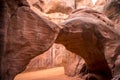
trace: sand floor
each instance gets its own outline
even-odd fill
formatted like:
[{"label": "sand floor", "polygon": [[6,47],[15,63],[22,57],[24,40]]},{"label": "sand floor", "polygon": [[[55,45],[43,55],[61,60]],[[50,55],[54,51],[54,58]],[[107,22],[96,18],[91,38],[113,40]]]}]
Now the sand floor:
[{"label": "sand floor", "polygon": [[14,80],[77,80],[75,78],[69,77],[64,74],[64,68],[62,67],[58,67],[54,68],[48,69],[37,71],[32,72],[28,72],[22,73],[17,75]]}]

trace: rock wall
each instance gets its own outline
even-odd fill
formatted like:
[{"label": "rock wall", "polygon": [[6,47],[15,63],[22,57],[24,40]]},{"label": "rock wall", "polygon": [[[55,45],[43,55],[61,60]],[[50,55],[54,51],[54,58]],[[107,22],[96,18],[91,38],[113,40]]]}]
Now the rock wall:
[{"label": "rock wall", "polygon": [[[88,73],[93,74],[94,74],[100,77],[100,79],[94,76],[94,78],[98,79],[99,80],[109,80],[112,78],[112,74],[109,67],[106,59],[108,59],[110,55],[111,57],[113,53],[111,54],[107,53],[105,48],[108,46],[105,46],[109,44],[109,46],[114,45],[118,45],[113,47],[115,48],[113,49],[117,50],[117,54],[118,54],[120,43],[120,36],[116,31],[115,33],[114,25],[106,16],[101,13],[95,11],[90,9],[80,9],[75,11],[69,16],[69,18],[64,21],[62,25],[65,28],[61,29],[61,30],[57,38],[56,43],[62,43],[68,50],[77,54],[81,56],[85,61],[87,67]],[[111,51],[112,48],[110,48],[106,50],[109,51]],[[93,76],[89,77],[87,78],[89,79]]]},{"label": "rock wall", "polygon": [[[13,80],[14,76],[19,73],[25,69],[27,64],[28,64],[26,71],[35,70],[46,68],[48,68],[58,66],[64,66],[65,68],[65,74],[72,76],[74,76],[77,74],[83,74],[81,75],[88,74],[87,78],[87,79],[91,78],[91,74],[89,75],[88,73],[92,72],[96,74],[96,72],[94,71],[104,70],[109,72],[109,67],[108,69],[107,63],[102,52],[103,48],[97,51],[102,53],[102,57],[95,56],[97,57],[93,58],[95,57],[90,55],[84,55],[86,56],[81,55],[82,52],[81,47],[80,51],[76,51],[69,49],[71,51],[67,51],[63,46],[58,46],[60,45],[53,44],[59,32],[60,28],[64,29],[62,29],[61,31],[65,29],[65,31],[70,28],[64,28],[65,25],[69,25],[72,27],[74,25],[76,26],[75,22],[73,20],[74,24],[72,26],[71,24],[64,24],[70,19],[78,16],[87,17],[82,13],[92,13],[91,15],[93,20],[96,19],[102,23],[96,26],[100,27],[100,33],[99,33],[99,29],[97,27],[98,30],[94,32],[96,33],[98,31],[98,34],[95,34],[100,39],[104,37],[108,42],[105,46],[105,55],[110,67],[112,68],[116,75],[120,73],[116,71],[119,70],[119,53],[120,49],[119,44],[120,46],[119,39],[118,41],[114,41],[114,39],[119,32],[116,28],[116,31],[115,31],[108,28],[104,31],[102,33],[102,29],[104,30],[104,28],[102,28],[99,25],[101,25],[104,27],[107,25],[112,26],[112,24],[105,16],[100,13],[94,12],[96,11],[89,10],[85,12],[83,10],[79,15],[79,10],[75,11],[74,10],[79,8],[82,5],[86,7],[88,6],[91,8],[95,9],[102,11],[102,8],[105,3],[103,0],[97,2],[93,4],[92,1],[82,0],[67,0],[69,1],[63,0],[31,0],[7,0],[3,1],[4,5],[0,5],[2,7],[4,7],[0,10],[5,14],[0,14],[2,18],[0,18],[2,26],[1,28],[0,26],[0,41],[4,43],[0,43],[0,53],[2,53],[1,58],[1,71],[0,76],[2,80]],[[92,53],[88,51],[93,51],[93,54],[97,52],[95,47],[91,45],[93,47],[86,48],[86,54],[90,53]],[[102,66],[101,64],[97,65],[100,59],[104,62],[105,62]],[[111,74],[106,75],[106,72],[105,74],[108,78],[109,79],[111,78]],[[75,39],[74,37],[70,39],[68,39],[68,42]],[[83,37],[86,41],[88,37],[85,33],[86,37]],[[98,5],[103,6],[99,8],[96,8],[96,4],[98,7]],[[89,60],[88,60],[89,56],[94,57]],[[92,36],[95,41],[96,43],[96,37]],[[115,22],[116,22],[120,23],[114,19],[111,19]],[[86,63],[84,61],[80,56],[81,56],[85,59]],[[93,25],[88,22],[88,26]],[[85,28],[89,28],[86,23]],[[31,60],[31,59],[36,56],[37,56],[35,59]],[[74,32],[70,31],[70,33],[74,34]],[[97,46],[97,48],[101,48],[101,46]],[[93,69],[93,67],[97,68],[99,69]],[[55,23],[59,24],[59,26],[55,24]],[[70,45],[75,45],[71,43],[70,43]],[[87,45],[89,46],[90,41]],[[38,56],[39,54],[43,54],[42,55]],[[100,74],[97,75],[105,76]],[[69,14],[72,14],[68,17],[68,16]],[[73,28],[72,30],[77,30],[75,29]],[[52,46],[51,50],[49,48]],[[93,23],[93,24],[97,24],[98,23]],[[50,5],[50,7],[46,6]],[[72,24],[72,20],[70,20],[71,22]],[[80,27],[78,30],[78,32],[80,28],[82,30]],[[79,37],[82,39],[80,35]],[[76,47],[78,46],[74,46],[74,48]],[[115,64],[115,68],[113,68],[114,66]],[[66,34],[65,32],[64,37]],[[79,42],[76,41],[78,44]],[[45,52],[44,54],[41,53]],[[90,17],[90,15],[87,16]],[[104,23],[105,26],[103,26]],[[84,24],[84,19],[83,22]],[[118,26],[120,25],[115,25]],[[97,35],[100,34],[99,36]],[[67,49],[69,48],[68,46]],[[97,63],[95,62],[98,61]]]},{"label": "rock wall", "polygon": [[[76,76],[74,75],[79,74],[79,73],[82,68],[82,64],[80,67],[80,65],[78,66],[79,63],[81,63],[81,57],[71,52],[67,51],[64,47],[60,45],[54,44],[51,49],[48,50],[48,51],[32,60],[31,61],[28,65],[25,71],[29,71],[42,69],[54,67],[59,66],[64,66],[65,68],[65,74],[69,75],[70,76]],[[74,2],[75,4],[74,0],[70,1],[72,0],[65,1],[67,0],[52,0],[47,1],[49,0],[44,0],[43,3],[44,3],[41,7],[41,2],[36,0],[37,1],[28,0],[29,3],[32,10],[36,10],[34,12],[42,14],[46,17],[48,17],[49,20],[51,20],[56,23],[59,24],[65,20],[68,16],[68,14],[69,14],[75,9],[74,6]],[[55,6],[61,8],[59,11],[54,10],[54,12],[50,12],[50,13],[45,12],[45,11],[53,9],[55,9],[51,7],[53,6],[53,7]],[[65,5],[57,5],[55,4],[60,2],[59,1],[62,3],[60,4],[67,4]],[[52,6],[48,8],[46,7],[48,4]],[[72,11],[67,11],[68,6],[71,10]],[[40,11],[40,6],[42,10]],[[39,10],[40,12],[36,11]],[[39,8],[37,7],[38,5],[39,7]],[[61,11],[62,9],[62,13]],[[71,66],[72,65],[74,66]]]},{"label": "rock wall", "polygon": [[[51,61],[53,60],[55,59],[53,57],[54,56],[49,57],[49,58],[44,60],[45,59],[39,59],[38,57],[32,60],[28,66],[26,70],[26,72],[28,68],[29,71],[33,69],[35,70],[43,68],[48,68],[60,65],[61,66],[63,66],[64,62],[67,64],[68,64],[66,68],[65,66],[65,72],[66,74],[72,76],[76,74],[74,73],[78,74],[74,71],[77,71],[79,73],[82,68],[78,68],[77,69],[76,63],[77,65],[81,60],[75,58],[74,60],[74,56],[81,57],[79,56],[78,56],[73,53],[71,53],[72,58],[71,60],[68,60],[68,63],[65,59],[64,61],[64,57],[68,57],[68,58],[70,57],[71,59],[71,57],[67,55],[71,52],[69,52],[61,46],[60,45],[58,50],[57,48],[57,53],[52,53],[52,51],[56,50],[56,48],[54,45],[53,48],[52,48],[47,52],[44,54],[48,54],[50,55],[55,54],[59,54],[62,58],[63,56],[62,60],[59,61],[59,63],[54,63],[56,65],[53,65],[53,63],[54,62],[49,62],[52,64],[47,65],[49,64],[44,64],[44,63],[45,61],[49,59]],[[39,11],[41,11],[43,15],[49,18],[49,20],[55,21],[54,22],[59,24],[59,23],[64,21],[68,16],[69,13],[70,15],[71,11],[69,12],[70,11],[66,11],[67,7],[66,5],[64,7],[64,11],[62,8],[63,11],[62,12],[61,11],[57,11],[53,10],[53,12],[47,12],[49,13],[45,12],[48,10],[48,11],[52,9],[52,6],[51,8],[47,8],[47,6],[45,9],[46,4],[49,4],[53,6],[59,7],[60,5],[56,5],[55,3],[57,3],[57,0],[56,1],[50,0],[49,1],[48,3],[47,0],[41,1],[43,0],[39,1],[37,0],[35,1],[30,0],[28,1],[33,9],[39,9]],[[103,11],[103,8],[104,6],[107,2],[104,0],[99,0],[94,3],[93,4],[92,0],[76,0],[76,3],[74,0],[70,3],[69,1],[63,1],[65,0],[61,1],[61,5],[63,2],[63,4],[70,4],[69,5],[69,9],[70,7],[72,11],[75,9],[88,7],[91,8],[92,8],[101,12]],[[118,45],[111,43],[114,44],[110,46],[109,43],[108,45],[109,47],[106,48],[106,51],[110,51],[105,53],[109,53],[105,55],[108,56],[110,54],[115,53],[110,50],[107,50],[108,49],[114,48],[111,46],[118,46]],[[111,64],[109,64],[111,68],[114,66],[114,65],[110,63]],[[116,22],[118,23],[117,25],[119,24],[118,19],[120,18],[117,18]],[[76,67],[72,67],[68,65],[71,64],[74,66],[76,66]],[[108,59],[108,62],[112,61],[110,60],[112,59]],[[43,63],[42,65],[38,64],[41,62]],[[112,10],[105,9],[107,10],[105,11],[110,11]],[[38,63],[37,64],[36,61],[37,60],[38,62],[40,62]],[[42,55],[39,56],[42,58]],[[35,64],[34,65],[34,60],[35,62],[36,64]],[[63,54],[67,54],[66,56]],[[53,59],[51,60],[51,57],[52,57]],[[114,11],[112,11],[112,12],[116,12]],[[84,65],[80,66],[82,67]],[[62,7],[64,6],[63,5],[62,6]],[[115,10],[117,11],[119,10]],[[113,51],[115,51],[114,49]],[[60,55],[59,53],[60,51]],[[62,52],[62,56],[61,54]],[[59,0],[58,1],[59,3]],[[72,62],[73,61],[75,62]],[[114,70],[113,71],[114,73]]]},{"label": "rock wall", "polygon": [[29,4],[24,0],[5,0],[4,4],[4,8],[3,12],[4,14],[2,19],[4,20],[2,27],[6,29],[1,33],[5,35],[4,38],[5,44],[4,42],[5,47],[5,51],[6,52],[2,53],[1,64],[1,80],[13,80],[14,76],[24,70],[31,59],[40,54],[41,54],[47,50],[53,45],[54,41],[56,38],[60,29],[57,25],[46,18],[36,14],[36,13],[31,10]]},{"label": "rock wall", "polygon": [[[103,0],[99,1],[99,0],[94,3],[93,4],[92,0],[66,0],[68,1],[64,0],[33,0],[35,1],[31,0],[28,0],[29,3],[32,10],[35,10],[36,13],[40,13],[47,17],[54,22],[58,24],[62,22],[66,19],[67,19],[68,15],[73,11],[76,9],[81,8],[85,8],[89,7],[90,8],[97,9],[98,11],[102,11],[102,8],[105,3],[105,1]],[[81,65],[81,69],[80,67],[79,69],[77,63],[78,65],[81,61],[81,57],[80,60],[78,59],[80,58],[74,58],[76,57],[74,56],[79,57],[81,56],[75,55],[75,54],[70,52],[63,48],[65,47],[61,46],[57,46],[57,48],[56,50],[56,46],[52,45],[54,46],[48,51],[44,53],[47,55],[39,55],[41,56],[37,57],[30,62],[26,70],[27,71],[40,69],[54,67],[59,65],[62,66],[66,67],[65,68],[65,73],[71,76],[75,75],[80,72],[80,69],[81,71],[83,65]],[[62,60],[58,61],[60,63],[54,62],[53,64],[53,60],[56,60],[54,56],[55,55],[57,58],[57,56],[61,56],[60,59],[62,56]],[[95,8],[100,6],[102,6],[101,9],[97,8]],[[65,64],[69,64],[64,66],[65,65],[64,64],[65,61]],[[63,58],[65,57],[69,59],[67,59]],[[51,55],[49,58],[48,55]],[[69,65],[73,65],[73,67],[71,66]],[[54,54],[59,54],[57,55]],[[47,63],[46,60],[48,61]],[[49,8],[48,6],[49,4]],[[46,58],[44,57],[46,56]],[[46,63],[45,65],[45,61]],[[53,52],[54,51],[56,52]]]},{"label": "rock wall", "polygon": [[[1,6],[0,4],[0,13],[1,11],[0,16],[0,61],[1,63],[2,54],[4,53],[5,47],[5,42],[4,38],[5,34],[4,33],[5,29],[4,24],[4,13],[1,12],[4,12],[4,1],[2,0],[0,2]],[[2,78],[1,75],[2,73],[0,71],[0,80]],[[1,67],[0,65],[0,69],[1,71]]]},{"label": "rock wall", "polygon": [[[103,11],[106,16],[114,22],[116,31],[117,32],[120,34],[120,0],[109,0],[109,1],[104,8],[104,11]],[[107,52],[110,54],[111,54],[108,59],[109,64],[113,65],[112,66],[113,75],[116,76],[113,80],[119,80],[120,78],[120,45],[118,45],[113,42],[107,45],[107,49],[111,48],[112,49]]]},{"label": "rock wall", "polygon": [[[75,55],[75,54],[68,51],[62,48],[62,46],[59,46],[60,49],[57,49],[58,52],[56,53],[58,54],[62,56],[63,57],[61,62],[61,59],[59,64],[53,63],[57,65],[53,65],[52,61],[51,64],[50,63],[47,67],[46,64],[43,64],[41,68],[41,65],[34,64],[34,61],[36,60],[39,61],[39,57],[38,60],[36,57],[35,60],[30,61],[32,62],[28,65],[28,68],[29,70],[33,68],[35,66],[37,66],[38,66],[38,68],[39,69],[44,68],[53,67],[58,65],[66,67],[65,68],[65,73],[68,75],[73,76],[79,73],[80,73],[83,68],[85,63],[83,63],[85,62],[80,59],[82,58],[78,58],[81,56]],[[71,6],[73,5],[70,6],[72,10],[80,8],[84,8],[87,7],[92,8],[101,12],[103,11],[103,8],[106,3],[106,1],[104,0],[99,0],[94,3],[91,1],[93,0],[89,1],[91,0],[86,1],[88,0],[76,0],[76,2],[72,2],[70,3],[75,3],[74,6],[76,7]],[[64,21],[67,17],[67,15],[71,13],[72,12],[68,12],[66,15],[66,12],[57,11],[53,10],[55,11],[50,13],[45,12],[45,10],[44,6],[46,2],[44,0],[44,5],[42,5],[42,8],[41,13],[42,11],[44,16],[45,15],[47,17],[49,17],[49,19],[59,24],[59,23]],[[116,47],[118,47],[119,43],[117,46],[116,43],[113,43],[105,45],[109,47],[106,47],[106,54],[107,52],[106,56],[110,56],[110,54],[112,55],[115,51]],[[37,2],[31,3],[33,6],[33,7],[38,8],[37,6],[39,5],[40,8],[40,3],[39,1],[36,3]],[[51,52],[53,50],[57,50],[55,49],[57,47],[53,46],[55,48],[52,48],[46,53],[51,54],[49,55],[56,54]],[[115,64],[111,63],[111,58],[107,58],[109,63],[109,65],[112,69],[114,65]],[[52,4],[54,3],[54,1],[52,1],[51,2],[52,6],[58,6],[59,8],[59,5]],[[67,55],[63,55],[59,54],[59,52],[65,54]],[[67,60],[63,58],[65,57],[69,58]],[[51,57],[49,57],[50,62],[51,61]],[[62,2],[67,4],[67,2],[63,2],[65,1]],[[80,63],[83,65],[78,65]],[[53,58],[52,60],[56,59],[52,57]],[[42,55],[40,55],[41,57],[42,59]],[[42,62],[41,60],[40,58],[40,62]],[[114,70],[113,68],[113,72],[114,74]],[[67,10],[67,8],[65,5],[64,8],[65,6]],[[50,0],[49,0],[49,2],[50,4]],[[106,11],[108,11],[107,8]],[[112,47],[113,45],[114,47],[114,48]],[[119,63],[118,60],[117,63]],[[43,62],[45,61],[44,59]],[[66,65],[63,64],[65,63]],[[47,10],[49,10],[48,8]],[[111,11],[110,9],[109,11]],[[33,63],[34,65],[33,67]],[[37,67],[35,68],[37,69]],[[71,65],[73,66],[70,66]],[[56,1],[57,2],[56,0],[55,3]]]},{"label": "rock wall", "polygon": [[60,66],[63,66],[63,60],[67,54],[66,55],[66,51],[64,47],[65,46],[54,44],[50,49],[43,54],[42,54],[31,60],[31,61],[28,65],[26,69],[26,71],[38,70],[48,68]]},{"label": "rock wall", "polygon": [[104,14],[105,14],[109,17],[108,18],[112,20],[116,26],[115,25],[116,30],[119,30],[118,33],[120,30],[120,14],[119,16],[120,12],[120,1],[118,0],[113,1],[115,0],[109,0],[109,1],[104,8],[104,12],[103,10]]}]

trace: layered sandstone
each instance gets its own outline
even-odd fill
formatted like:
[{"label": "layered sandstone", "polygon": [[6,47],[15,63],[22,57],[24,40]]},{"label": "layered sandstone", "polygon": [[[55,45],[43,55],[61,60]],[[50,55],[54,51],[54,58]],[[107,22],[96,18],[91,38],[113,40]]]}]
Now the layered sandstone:
[{"label": "layered sandstone", "polygon": [[[114,22],[116,31],[117,32],[120,34],[120,0],[109,0],[109,1],[105,7],[104,10],[104,14],[110,19]],[[110,55],[108,59],[110,64],[112,64],[112,66],[113,64],[112,69],[114,76],[117,76],[112,80],[119,80],[120,78],[120,45],[118,44],[116,44],[113,42],[109,44],[108,47],[109,48],[111,48],[111,50],[109,50],[109,53]]]},{"label": "layered sandstone", "polygon": [[19,1],[14,0],[10,1],[11,0],[6,0],[5,4],[4,2],[4,7],[6,7],[4,10],[4,16],[5,24],[3,24],[3,26],[5,29],[6,30],[2,33],[5,34],[5,53],[2,54],[1,69],[1,79],[4,80],[13,80],[14,76],[24,70],[31,59],[40,54],[44,52],[50,48],[54,42],[54,41],[56,38],[60,28],[54,23],[43,17],[39,15],[39,16],[34,12],[31,10],[28,4],[25,0],[17,0]]},{"label": "layered sandstone", "polygon": [[[75,53],[79,55],[85,60],[87,68],[86,68],[89,74],[90,73],[97,75],[102,77],[99,78],[93,75],[89,75],[87,76],[91,76],[87,78],[89,79],[94,76],[94,78],[98,79],[99,80],[109,80],[112,78],[112,74],[107,62],[108,57],[112,55],[111,54],[107,55],[108,54],[106,51],[106,45],[110,44],[113,45],[120,45],[120,35],[116,32],[115,31],[113,23],[104,15],[93,10],[87,9],[80,9],[75,11],[74,11],[65,22],[64,21],[61,25],[65,27],[60,31],[60,32],[57,38],[56,43],[60,43],[64,45],[68,50]],[[117,46],[114,48],[118,50],[116,51],[119,51],[119,47]],[[109,49],[107,49],[107,51],[111,50],[111,48]],[[114,44],[111,44],[112,43]]]},{"label": "layered sandstone", "polygon": [[[106,15],[115,23],[115,28],[113,23],[107,18],[102,14],[97,12],[90,9],[86,10],[83,9],[77,10],[71,13],[74,9],[77,9],[83,5],[90,8],[96,9],[102,11],[103,5],[106,3],[102,0],[98,1],[93,4],[90,0],[86,3],[82,0],[26,0],[1,0],[2,5],[0,6],[4,8],[0,9],[3,13],[0,19],[2,24],[0,28],[0,53],[2,53],[1,60],[1,80],[13,80],[15,75],[25,70],[26,66],[29,70],[31,69],[36,70],[51,67],[60,66],[64,66],[65,70],[65,74],[72,76],[79,75],[83,78],[87,79],[110,80],[111,76],[111,73],[108,66],[108,64],[113,72],[114,76],[119,75],[120,58],[119,57],[120,49],[119,24],[119,0],[116,0],[115,5],[117,2],[117,10],[114,4],[112,8],[106,8]],[[65,47],[56,45],[52,45],[57,37],[56,43],[65,44]],[[27,67],[27,65],[30,61],[30,63]],[[70,13],[71,15],[67,18]],[[113,15],[115,13],[115,18]],[[117,80],[118,78],[120,76],[117,76]],[[50,7],[46,6],[50,5]],[[59,35],[57,39],[58,33]],[[57,23],[58,25],[54,24]],[[62,30],[59,29],[63,28]],[[32,58],[37,57],[34,59]],[[110,16],[111,14],[112,18]],[[60,30],[60,34],[59,31]],[[62,33],[62,37],[61,36]],[[61,41],[62,38],[62,42]]]}]

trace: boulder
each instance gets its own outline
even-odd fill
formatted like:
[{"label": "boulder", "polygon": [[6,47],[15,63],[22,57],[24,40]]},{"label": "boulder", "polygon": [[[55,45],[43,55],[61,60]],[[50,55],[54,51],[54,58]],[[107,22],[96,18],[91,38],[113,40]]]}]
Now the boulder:
[{"label": "boulder", "polygon": [[5,7],[3,12],[5,16],[3,19],[5,20],[5,24],[3,24],[3,28],[5,28],[5,31],[2,33],[5,34],[4,40],[5,38],[5,53],[2,54],[1,69],[1,75],[0,75],[2,80],[14,80],[12,79],[16,76],[15,75],[21,72],[25,69],[27,64],[29,63],[31,59],[40,54],[41,54],[46,51],[53,45],[54,41],[56,38],[60,29],[56,24],[50,21],[44,17],[43,17],[39,15],[39,16],[30,9],[29,4],[25,1],[27,0],[15,0],[9,1],[11,0],[6,0],[4,4],[4,8]]},{"label": "boulder", "polygon": [[[33,8],[34,7],[35,7],[41,11],[48,14],[50,13],[61,12],[59,13],[69,14],[73,9],[74,11],[75,4],[75,0],[66,0],[68,1],[64,0],[33,0],[35,1],[31,0],[27,0]],[[49,6],[48,7],[48,5],[49,5]]]},{"label": "boulder", "polygon": [[[74,5],[75,1],[73,0],[66,0],[68,1],[64,0],[48,0],[45,2],[44,11],[46,13],[52,13],[59,12],[63,13],[68,14],[74,9]],[[49,8],[48,6],[49,4]]]}]

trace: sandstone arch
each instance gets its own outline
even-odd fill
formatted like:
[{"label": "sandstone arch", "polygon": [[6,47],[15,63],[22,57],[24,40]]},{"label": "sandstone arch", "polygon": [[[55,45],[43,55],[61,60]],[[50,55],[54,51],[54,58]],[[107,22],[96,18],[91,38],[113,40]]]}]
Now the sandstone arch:
[{"label": "sandstone arch", "polygon": [[85,61],[87,66],[88,72],[88,73],[92,73],[100,76],[104,79],[99,79],[102,80],[110,80],[112,78],[112,74],[109,67],[108,68],[108,64],[105,58],[105,47],[106,43],[113,41],[117,42],[119,44],[120,39],[120,35],[116,35],[118,34],[114,31],[114,26],[110,20],[104,15],[93,10],[89,9],[80,9],[75,11],[74,11],[65,22],[60,25],[64,26],[64,27],[60,32],[57,38],[56,43],[60,43],[64,45],[68,50],[73,52],[79,55],[84,58]]},{"label": "sandstone arch", "polygon": [[[13,80],[16,74],[17,74],[24,70],[24,69],[31,59],[39,54],[40,54],[47,50],[54,42],[58,34],[58,37],[56,41],[56,43],[60,43],[64,44],[68,50],[75,52],[77,54],[81,55],[85,60],[87,64],[88,71],[91,73],[94,73],[99,75],[103,77],[106,76],[106,80],[110,80],[111,78],[111,73],[108,66],[104,56],[104,48],[103,46],[104,40],[117,40],[119,36],[114,32],[114,28],[111,28],[112,23],[103,15],[95,11],[89,10],[79,10],[70,15],[70,17],[61,25],[66,27],[59,32],[60,28],[57,25],[41,16],[36,15],[29,7],[29,6],[25,0],[5,0],[4,5],[4,22],[2,23],[4,28],[2,28],[1,33],[4,34],[5,39],[2,45],[2,48],[4,45],[4,51],[1,58],[1,79],[4,80]],[[105,35],[106,29],[109,33],[109,35]],[[89,53],[90,54],[97,54],[94,56],[89,55],[85,55]],[[70,42],[73,46],[74,45],[74,49],[72,45],[66,45]],[[70,41],[69,38],[72,36],[73,37]],[[73,44],[75,43],[77,42],[79,43],[78,44]],[[78,42],[82,41],[82,44]],[[99,71],[103,71],[101,72],[99,74]],[[87,15],[85,17],[84,13],[85,14]],[[86,19],[86,20],[83,19],[87,18]],[[89,36],[86,35],[90,34],[89,35]],[[97,63],[100,62],[100,64]],[[104,74],[104,75],[101,74],[105,73]],[[92,22],[90,21],[93,20]],[[98,39],[100,38],[101,40]],[[98,64],[97,66],[95,65]]]}]

